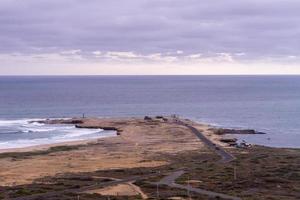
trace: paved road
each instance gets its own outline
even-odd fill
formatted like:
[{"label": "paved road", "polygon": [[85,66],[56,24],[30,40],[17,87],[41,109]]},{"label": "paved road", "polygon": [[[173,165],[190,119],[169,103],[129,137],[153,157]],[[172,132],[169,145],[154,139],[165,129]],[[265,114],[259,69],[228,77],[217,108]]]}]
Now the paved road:
[{"label": "paved road", "polygon": [[163,178],[158,182],[155,184],[162,184],[169,185],[175,183],[175,180],[185,173],[185,171],[184,170],[181,170],[174,172],[167,176],[166,176]]},{"label": "paved road", "polygon": [[[159,182],[153,184],[166,185],[170,186],[169,187],[182,189],[200,194],[209,196],[215,198],[219,197],[218,198],[234,200],[241,200],[241,198],[224,194],[206,190],[198,188],[194,188],[188,185],[183,185],[177,184],[176,185],[175,180],[185,173],[185,171],[181,170],[174,172],[160,180]],[[203,142],[212,150],[222,157],[221,162],[226,163],[230,162],[236,158],[231,154],[227,152],[221,147],[215,144],[201,133],[201,132],[194,127],[182,121],[177,119],[175,123],[184,126],[188,128]]]},{"label": "paved road", "polygon": [[222,157],[221,163],[222,162],[224,162],[225,163],[233,161],[235,158],[233,155],[227,152],[221,147],[215,144],[210,140],[204,136],[201,132],[194,127],[180,120],[176,120],[176,123],[180,125],[184,126],[188,128],[202,141],[212,150],[218,154],[218,155]]},{"label": "paved road", "polygon": [[209,196],[215,198],[227,199],[232,200],[241,200],[241,198],[224,194],[206,190],[198,188],[195,188],[189,185],[183,185],[177,184],[176,185],[175,180],[185,173],[185,171],[181,170],[174,172],[160,180],[159,182],[153,184],[166,185],[170,186],[169,187],[187,190],[187,191]]},{"label": "paved road", "polygon": [[83,192],[89,190],[100,189],[98,188],[104,187],[125,183],[139,180],[152,177],[154,176],[158,176],[160,173],[158,172],[156,173],[154,173],[141,176],[135,176],[124,179],[110,181],[110,182],[101,183],[83,187],[74,189],[68,189],[60,191],[53,191],[45,193],[35,194],[33,195],[16,198],[12,198],[9,200],[33,200],[37,198],[44,199],[51,199],[52,196],[61,194],[67,192],[78,193]]},{"label": "paved road", "polygon": [[214,198],[218,198],[232,200],[241,200],[241,198],[228,195],[205,190],[198,188],[194,188],[190,186],[181,185],[179,184],[174,183],[170,185],[168,185],[174,188],[183,189],[188,190],[188,191],[197,193],[209,196]]}]

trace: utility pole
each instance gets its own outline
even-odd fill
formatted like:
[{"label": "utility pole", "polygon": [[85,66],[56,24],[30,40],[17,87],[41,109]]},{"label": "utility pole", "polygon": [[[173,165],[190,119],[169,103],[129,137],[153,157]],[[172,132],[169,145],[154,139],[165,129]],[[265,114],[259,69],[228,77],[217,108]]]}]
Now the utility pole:
[{"label": "utility pole", "polygon": [[190,178],[188,174],[188,183],[187,181],[188,185],[187,190],[187,195],[189,199],[190,200],[191,200],[190,191]]},{"label": "utility pole", "polygon": [[159,199],[159,186],[157,182],[156,194],[157,192],[157,199]]},{"label": "utility pole", "polygon": [[234,166],[234,180],[238,179],[237,178],[236,170],[236,166]]}]

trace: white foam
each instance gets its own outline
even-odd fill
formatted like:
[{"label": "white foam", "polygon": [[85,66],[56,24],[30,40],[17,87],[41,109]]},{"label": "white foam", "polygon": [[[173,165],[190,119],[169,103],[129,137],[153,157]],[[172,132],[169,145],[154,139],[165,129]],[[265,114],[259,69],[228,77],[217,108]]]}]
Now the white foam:
[{"label": "white foam", "polygon": [[41,145],[53,144],[57,143],[66,142],[79,141],[89,139],[95,139],[99,138],[116,136],[116,133],[112,132],[107,132],[107,133],[99,135],[93,135],[89,137],[68,137],[58,136],[50,138],[34,139],[29,140],[29,139],[18,140],[10,141],[0,142],[0,149],[5,149],[20,148],[36,146]]},{"label": "white foam", "polygon": [[13,126],[17,125],[28,124],[28,120],[24,120],[26,119],[22,120],[0,120],[0,126]]},{"label": "white foam", "polygon": [[37,133],[41,132],[45,132],[54,131],[57,129],[55,128],[28,128],[20,130],[23,132],[28,133],[33,132],[31,133],[35,132]]},{"label": "white foam", "polygon": [[[41,119],[24,119],[20,120],[0,120],[0,127],[4,127],[5,129],[14,130],[24,134],[21,139],[12,137],[12,138],[1,139],[1,133],[0,136],[0,149],[19,148],[48,144],[81,140],[92,139],[106,137],[115,136],[117,133],[110,131],[105,131],[101,129],[91,129],[77,128],[73,125],[55,125],[36,123],[38,122],[31,123],[32,121],[43,120]],[[4,132],[9,134],[8,130]]]}]

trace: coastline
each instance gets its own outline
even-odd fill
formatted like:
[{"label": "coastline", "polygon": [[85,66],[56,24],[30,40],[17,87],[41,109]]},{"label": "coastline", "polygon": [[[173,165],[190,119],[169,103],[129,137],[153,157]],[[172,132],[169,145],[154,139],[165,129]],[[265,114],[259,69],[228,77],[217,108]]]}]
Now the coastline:
[{"label": "coastline", "polygon": [[[286,140],[284,136],[285,133],[279,133],[275,134],[274,132],[268,132],[271,130],[256,129],[256,127],[237,125],[229,125],[212,122],[213,120],[190,118],[188,117],[190,120],[200,124],[204,124],[213,128],[218,129],[243,130],[254,130],[259,133],[265,133],[263,134],[238,134],[234,133],[232,134],[228,133],[224,135],[228,138],[235,138],[238,143],[245,142],[252,145],[256,145],[277,148],[299,148],[297,140],[292,140],[295,142],[291,142],[288,138],[288,134]],[[33,118],[11,119],[4,119],[3,123],[22,122],[41,122],[45,121],[52,122],[54,126],[56,120],[64,120],[71,121],[75,119],[80,120],[82,118],[78,117],[73,118],[71,117],[56,117],[54,118]],[[123,120],[130,119],[135,119],[142,118],[137,116],[133,117],[128,117],[122,116],[124,117],[90,117],[88,118],[101,119],[106,119],[110,120],[117,119]],[[41,149],[43,145],[47,146],[48,144],[35,144],[28,147],[20,147],[14,148],[0,149],[0,152],[5,151],[9,151],[9,149],[16,150],[27,148],[31,149],[31,147],[35,146]],[[118,135],[119,131],[113,127],[102,127],[100,126],[97,128],[116,131]],[[54,146],[59,143],[68,143],[68,141],[60,141],[62,142],[57,142],[49,144],[50,146]],[[80,128],[80,124],[72,123],[67,123],[66,125],[72,124],[78,128]],[[77,140],[72,140],[69,142],[80,142],[80,140],[87,140],[85,139],[79,139]],[[82,127],[88,129],[91,127]]]},{"label": "coastline", "polygon": [[[73,141],[61,142],[49,144],[44,144],[31,146],[27,147],[13,148],[4,149],[0,149],[0,154],[3,153],[9,153],[16,152],[16,153],[20,152],[24,152],[39,151],[46,150],[52,147],[62,146],[66,146],[83,145],[87,145],[97,143],[98,140],[104,138],[102,137],[101,137],[97,139],[86,139]],[[106,136],[109,137],[117,137],[115,136]]]},{"label": "coastline", "polygon": [[[31,120],[30,123],[34,123],[51,124],[55,125],[56,124],[64,124],[73,125],[78,129],[82,128],[87,129],[101,129],[105,131],[115,131],[117,135],[113,136],[108,136],[96,138],[86,139],[80,139],[72,141],[67,141],[57,142],[49,144],[39,144],[26,147],[9,148],[5,149],[0,149],[0,153],[19,152],[33,151],[46,150],[52,147],[61,146],[84,145],[84,144],[95,143],[100,139],[108,137],[114,137],[119,136],[122,131],[119,127],[114,125],[110,123],[103,125],[95,124],[95,121],[99,120],[108,122],[106,121],[112,122],[122,120],[128,121],[133,120],[138,120],[141,118],[135,117],[120,117],[116,118],[112,117],[98,117],[96,118],[61,118],[39,119]],[[203,133],[206,137],[208,137],[215,143],[221,146],[227,146],[228,142],[221,142],[222,138],[228,138],[237,139],[239,135],[244,135],[244,133],[237,133],[239,131],[252,131],[255,133],[245,133],[251,135],[261,134],[261,132],[257,132],[253,129],[230,128],[219,125],[214,124],[210,124],[206,122],[194,121],[187,119],[186,120],[196,126],[199,125],[206,127]],[[219,134],[213,134],[209,132],[217,130],[226,130],[230,132]],[[166,117],[166,119],[170,119],[170,117]],[[263,144],[258,146],[264,146]],[[280,148],[279,146],[274,148]],[[250,144],[253,145],[258,145],[256,144]]]},{"label": "coastline", "polygon": [[[206,124],[214,128],[221,129],[242,130],[254,130],[260,133],[265,133],[263,134],[225,134],[229,137],[232,138],[236,138],[238,143],[245,141],[245,142],[254,146],[260,146],[273,148],[286,149],[299,149],[300,147],[297,142],[291,143],[291,141],[289,140],[285,140],[285,138],[284,134],[288,134],[287,133],[281,132],[275,133],[268,129],[258,129],[255,127],[239,125],[225,125],[220,123],[212,122],[214,120],[203,120],[199,120],[195,118],[191,118],[191,120],[201,124]],[[297,138],[297,134],[293,137]],[[288,138],[291,135],[287,135]]]},{"label": "coastline", "polygon": [[[217,129],[213,126],[175,117],[155,116],[148,116],[144,118],[76,118],[65,120],[47,121],[47,123],[74,123],[83,128],[90,128],[109,127],[118,130],[118,136],[91,140],[54,144],[50,146],[41,146],[31,149],[21,149],[17,152],[0,153],[0,194],[9,199],[21,194],[21,198],[36,196],[45,199],[53,199],[58,198],[63,199],[74,198],[79,194],[88,199],[92,196],[99,197],[98,191],[105,194],[113,189],[103,186],[109,184],[116,185],[117,192],[112,196],[118,196],[119,189],[124,187],[118,184],[122,182],[133,184],[150,197],[155,199],[156,181],[160,184],[162,198],[165,199],[178,196],[186,195],[185,186],[192,176],[193,178],[193,191],[191,195],[205,199],[218,196],[228,197],[232,199],[249,199],[260,199],[269,198],[273,188],[277,187],[278,192],[270,197],[274,199],[284,199],[297,196],[297,189],[300,183],[296,176],[300,159],[300,149],[288,149],[254,146],[239,148],[220,141],[222,134],[216,134]],[[177,185],[166,182],[162,178],[173,173],[179,174],[175,181]],[[235,178],[233,169],[238,169],[237,178]],[[28,192],[18,194],[19,188]],[[260,188],[249,193],[253,187]],[[127,199],[137,199],[137,196],[131,197]],[[107,182],[109,178],[113,182]]]}]

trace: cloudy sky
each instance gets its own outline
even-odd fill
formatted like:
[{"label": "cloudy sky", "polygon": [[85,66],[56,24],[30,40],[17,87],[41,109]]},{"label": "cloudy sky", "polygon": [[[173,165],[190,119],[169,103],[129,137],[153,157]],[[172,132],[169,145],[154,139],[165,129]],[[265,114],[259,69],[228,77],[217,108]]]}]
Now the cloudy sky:
[{"label": "cloudy sky", "polygon": [[300,74],[300,0],[294,0],[126,0],[0,0],[0,75],[59,74],[205,74]]}]

